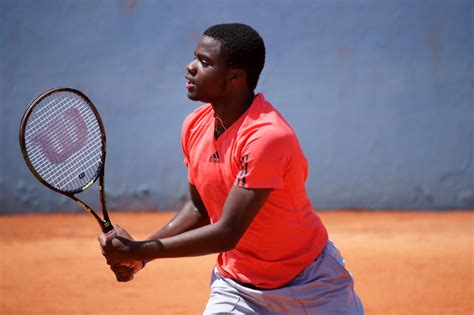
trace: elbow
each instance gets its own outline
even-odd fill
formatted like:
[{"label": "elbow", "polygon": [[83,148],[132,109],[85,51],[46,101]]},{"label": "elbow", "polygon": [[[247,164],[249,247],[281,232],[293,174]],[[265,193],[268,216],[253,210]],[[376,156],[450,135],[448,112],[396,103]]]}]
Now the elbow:
[{"label": "elbow", "polygon": [[240,233],[234,229],[230,227],[220,227],[220,232],[218,237],[220,241],[220,252],[224,252],[229,251],[235,248],[239,241],[243,233]]},{"label": "elbow", "polygon": [[227,240],[221,245],[220,252],[226,252],[231,250],[235,248],[238,242]]}]

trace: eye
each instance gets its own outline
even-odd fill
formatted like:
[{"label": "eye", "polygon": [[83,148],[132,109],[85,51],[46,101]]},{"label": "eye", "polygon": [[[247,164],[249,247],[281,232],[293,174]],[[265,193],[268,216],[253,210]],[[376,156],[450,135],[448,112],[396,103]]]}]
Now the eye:
[{"label": "eye", "polygon": [[197,60],[201,64],[203,68],[207,67],[211,65],[209,60],[206,56],[199,53],[195,53],[193,57],[193,60]]},{"label": "eye", "polygon": [[199,60],[203,66],[204,67],[208,67],[209,65],[208,61],[207,60],[203,58],[199,58]]}]

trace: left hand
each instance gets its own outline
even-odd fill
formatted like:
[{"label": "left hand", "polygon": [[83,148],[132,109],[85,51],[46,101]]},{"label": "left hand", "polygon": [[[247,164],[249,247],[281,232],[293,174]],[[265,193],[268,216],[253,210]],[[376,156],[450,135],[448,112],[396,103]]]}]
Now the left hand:
[{"label": "left hand", "polygon": [[114,232],[107,237],[103,234],[98,238],[101,248],[102,253],[106,259],[108,265],[117,265],[126,263],[132,261],[137,260],[131,257],[131,250],[134,243],[133,239],[127,231],[123,228],[118,225],[114,225]]},{"label": "left hand", "polygon": [[144,262],[140,261],[135,261],[131,262],[128,262],[127,265],[111,265],[110,268],[114,273],[118,282],[126,282],[130,281],[134,279],[134,275],[144,267]]}]

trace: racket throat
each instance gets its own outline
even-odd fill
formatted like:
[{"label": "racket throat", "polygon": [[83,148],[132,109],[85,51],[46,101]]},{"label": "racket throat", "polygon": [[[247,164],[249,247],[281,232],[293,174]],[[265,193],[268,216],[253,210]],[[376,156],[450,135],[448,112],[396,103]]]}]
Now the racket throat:
[{"label": "racket throat", "polygon": [[103,232],[106,233],[112,230],[113,230],[113,226],[108,218],[103,219],[98,216],[92,209],[83,202],[81,200],[75,199],[76,203],[81,207],[94,216],[94,217],[97,221]]}]

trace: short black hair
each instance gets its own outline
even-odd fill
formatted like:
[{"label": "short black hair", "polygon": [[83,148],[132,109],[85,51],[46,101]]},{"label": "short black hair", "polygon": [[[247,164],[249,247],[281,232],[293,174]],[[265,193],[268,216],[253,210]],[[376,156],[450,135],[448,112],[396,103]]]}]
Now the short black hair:
[{"label": "short black hair", "polygon": [[265,60],[265,49],[264,42],[260,35],[251,27],[247,25],[239,23],[228,23],[224,24],[219,24],[209,27],[203,34],[221,42],[221,51],[227,66],[242,69],[247,72],[247,86],[253,90],[255,89],[261,72],[264,66]]}]

